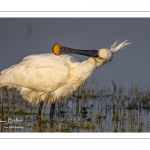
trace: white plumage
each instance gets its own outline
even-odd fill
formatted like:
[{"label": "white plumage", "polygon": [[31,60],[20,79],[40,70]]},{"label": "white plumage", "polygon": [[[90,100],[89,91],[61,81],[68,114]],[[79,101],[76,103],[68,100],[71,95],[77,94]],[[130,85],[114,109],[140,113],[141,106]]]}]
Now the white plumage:
[{"label": "white plumage", "polygon": [[0,77],[0,87],[15,88],[19,91],[23,98],[27,100],[33,104],[36,104],[42,101],[46,104],[54,103],[54,102],[63,100],[67,98],[80,86],[89,78],[96,68],[101,66],[112,59],[113,53],[120,49],[129,44],[127,41],[125,41],[117,46],[116,45],[117,43],[113,44],[110,50],[104,49],[99,50],[99,57],[91,57],[83,62],[79,62],[78,60],[71,56],[62,54],[64,55],[57,56],[52,53],[42,54],[33,55],[25,57],[20,63],[10,67],[7,69],[2,71]]}]

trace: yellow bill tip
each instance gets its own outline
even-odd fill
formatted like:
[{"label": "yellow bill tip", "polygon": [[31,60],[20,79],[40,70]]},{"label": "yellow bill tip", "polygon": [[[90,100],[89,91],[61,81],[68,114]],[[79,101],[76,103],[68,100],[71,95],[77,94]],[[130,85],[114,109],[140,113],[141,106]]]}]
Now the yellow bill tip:
[{"label": "yellow bill tip", "polygon": [[55,44],[54,44],[52,49],[54,54],[56,55],[60,55],[61,54],[60,51],[61,45],[57,43]]}]

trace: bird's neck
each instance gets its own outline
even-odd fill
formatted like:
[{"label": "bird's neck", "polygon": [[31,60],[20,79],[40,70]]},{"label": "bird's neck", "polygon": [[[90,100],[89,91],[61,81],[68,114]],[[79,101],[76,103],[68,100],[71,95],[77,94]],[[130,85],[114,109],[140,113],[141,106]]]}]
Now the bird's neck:
[{"label": "bird's neck", "polygon": [[95,70],[96,70],[97,66],[95,59],[91,57],[92,58],[88,58],[90,59],[84,61],[72,70],[70,72],[70,79],[74,90],[75,90],[85,82],[92,74]]}]

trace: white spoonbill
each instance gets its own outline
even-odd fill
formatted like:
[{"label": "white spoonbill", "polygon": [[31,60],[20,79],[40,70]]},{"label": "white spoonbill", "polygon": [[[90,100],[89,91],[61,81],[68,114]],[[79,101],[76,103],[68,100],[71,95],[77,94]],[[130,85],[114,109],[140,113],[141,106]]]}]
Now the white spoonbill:
[{"label": "white spoonbill", "polygon": [[[37,104],[40,103],[39,114],[40,115],[43,104],[53,104],[55,107],[55,103],[66,99],[80,86],[88,79],[95,70],[109,61],[113,59],[113,54],[124,47],[129,44],[128,40],[126,40],[119,44],[116,41],[109,49],[105,48],[96,50],[79,50],[65,47],[59,44],[55,44],[53,47],[54,54],[50,53],[31,55],[24,58],[21,62],[6,69],[1,72],[0,79],[0,88],[6,87],[9,88],[16,88],[20,93],[24,99],[33,104]],[[65,54],[66,53],[72,53],[89,56],[90,58],[82,62],[79,61],[73,57]],[[55,111],[51,107],[51,111]]]}]

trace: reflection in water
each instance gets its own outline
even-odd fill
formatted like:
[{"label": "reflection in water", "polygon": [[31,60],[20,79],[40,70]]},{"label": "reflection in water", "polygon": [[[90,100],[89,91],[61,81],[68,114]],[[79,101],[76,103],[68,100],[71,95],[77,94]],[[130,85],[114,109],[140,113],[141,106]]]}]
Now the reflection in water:
[{"label": "reflection in water", "polygon": [[92,88],[94,89],[86,88],[85,86],[78,89],[70,99],[61,103],[56,103],[55,114],[54,112],[53,120],[49,120],[49,114],[50,106],[44,106],[42,112],[41,119],[37,120],[38,106],[33,106],[19,96],[17,91],[13,90],[3,90],[3,108],[1,103],[0,116],[0,131],[3,132],[149,132],[150,128],[149,122],[150,120],[150,90],[142,91],[136,86],[127,91],[121,87],[116,88],[115,84],[113,89],[104,87],[100,89]]}]

